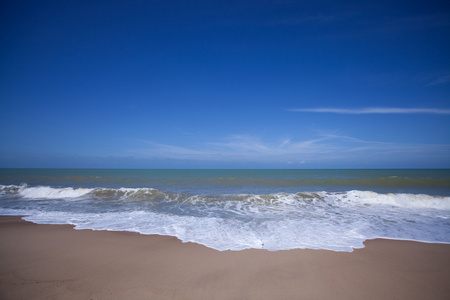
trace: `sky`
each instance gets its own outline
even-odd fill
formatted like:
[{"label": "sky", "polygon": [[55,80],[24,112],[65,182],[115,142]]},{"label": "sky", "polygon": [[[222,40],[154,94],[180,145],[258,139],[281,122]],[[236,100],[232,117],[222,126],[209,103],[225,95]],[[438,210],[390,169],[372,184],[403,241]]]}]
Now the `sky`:
[{"label": "sky", "polygon": [[173,1],[169,0],[85,1],[23,1],[3,0],[0,5],[0,167],[105,168],[450,168],[450,1],[245,1]]}]

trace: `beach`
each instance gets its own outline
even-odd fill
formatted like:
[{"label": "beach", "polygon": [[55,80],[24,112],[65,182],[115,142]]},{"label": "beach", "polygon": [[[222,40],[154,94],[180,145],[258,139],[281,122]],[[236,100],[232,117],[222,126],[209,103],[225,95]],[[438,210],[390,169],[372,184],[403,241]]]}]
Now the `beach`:
[{"label": "beach", "polygon": [[276,251],[249,249],[238,251],[219,251],[194,243],[183,243],[175,237],[108,231],[74,230],[72,225],[39,225],[24,221],[19,217],[0,217],[0,299],[7,299],[450,299],[450,245],[379,239],[365,241],[365,248],[349,252],[300,249]]},{"label": "beach", "polygon": [[70,169],[0,169],[0,216],[24,216],[25,220],[39,224],[72,224],[77,229],[84,229],[133,232],[149,235],[174,236],[186,243],[193,242],[219,251],[253,249],[279,250],[302,249],[318,249],[349,252],[364,247],[364,241],[380,238],[435,243],[450,243],[450,170],[174,170]]}]

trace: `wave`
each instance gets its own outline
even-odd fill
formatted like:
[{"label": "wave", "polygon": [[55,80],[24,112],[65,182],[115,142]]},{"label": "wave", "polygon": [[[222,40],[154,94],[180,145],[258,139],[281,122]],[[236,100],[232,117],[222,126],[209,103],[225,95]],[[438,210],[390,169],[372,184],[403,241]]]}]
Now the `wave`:
[{"label": "wave", "polygon": [[76,189],[71,187],[61,188],[54,188],[46,186],[33,187],[29,187],[26,185],[17,186],[15,185],[0,185],[0,195],[17,195],[24,198],[33,199],[59,199],[76,198],[81,197],[90,193],[94,189],[82,188],[78,188]]},{"label": "wave", "polygon": [[338,193],[329,195],[332,197],[339,197],[341,201],[346,201],[368,205],[388,205],[409,208],[432,208],[444,210],[450,210],[450,197],[421,194],[393,193],[382,194],[370,191],[358,191],[354,190],[344,193]]},{"label": "wave", "polygon": [[450,197],[421,194],[389,193],[378,193],[371,191],[353,190],[342,192],[331,192],[327,191],[287,193],[283,192],[263,194],[194,194],[170,192],[152,188],[109,188],[101,187],[89,188],[13,185],[0,185],[0,215],[24,215],[26,220],[43,224],[73,224],[79,229],[133,231],[145,234],[156,234],[176,236],[185,242],[196,242],[218,250],[238,250],[250,248],[262,248],[270,250],[282,250],[298,248],[323,249],[347,251],[363,247],[364,240],[375,238],[407,239],[421,241],[450,243]]},{"label": "wave", "polygon": [[367,206],[386,205],[407,208],[427,208],[445,210],[450,210],[450,197],[422,194],[394,193],[378,193],[371,191],[352,190],[345,192],[329,192],[325,191],[317,192],[284,193],[262,194],[231,194],[209,195],[198,195],[174,193],[167,192],[152,188],[75,188],[71,187],[57,188],[45,186],[30,187],[26,185],[0,185],[0,195],[11,196],[32,200],[80,200],[84,199],[107,200],[159,200],[172,201],[194,204],[214,204],[220,207],[224,207],[232,205],[263,206],[270,207],[316,205],[324,204],[331,205],[362,205]]},{"label": "wave", "polygon": [[120,188],[116,189],[106,188],[75,188],[71,187],[59,188],[55,188],[47,186],[29,187],[26,185],[16,186],[18,185],[0,185],[0,195],[16,195],[23,198],[40,200],[45,199],[83,199],[87,197],[102,198],[110,198],[114,197],[119,199],[134,198],[144,198],[162,194],[162,192],[152,188]]}]

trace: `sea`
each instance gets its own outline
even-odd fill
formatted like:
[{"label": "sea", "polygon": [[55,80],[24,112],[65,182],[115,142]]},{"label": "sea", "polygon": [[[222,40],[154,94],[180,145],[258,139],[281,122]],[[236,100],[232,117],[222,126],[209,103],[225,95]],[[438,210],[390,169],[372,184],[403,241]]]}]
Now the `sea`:
[{"label": "sea", "polygon": [[295,249],[321,249],[350,252],[364,246],[364,240],[379,238],[417,241],[433,243],[450,243],[450,169],[409,169],[307,170],[246,170],[190,169],[186,170],[160,169],[0,169],[0,215],[11,215],[22,216],[25,220],[40,224],[72,224],[77,229],[85,229],[136,232],[147,235],[168,235],[178,237],[181,241],[198,243],[217,250],[267,249],[272,251]]}]

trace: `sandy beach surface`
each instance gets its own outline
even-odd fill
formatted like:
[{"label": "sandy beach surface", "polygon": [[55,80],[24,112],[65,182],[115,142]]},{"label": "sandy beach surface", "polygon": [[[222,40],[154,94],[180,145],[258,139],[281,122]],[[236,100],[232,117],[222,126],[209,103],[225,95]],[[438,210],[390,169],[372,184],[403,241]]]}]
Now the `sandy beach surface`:
[{"label": "sandy beach surface", "polygon": [[450,245],[387,240],[367,240],[365,249],[358,249],[351,253],[320,250],[296,250],[269,252],[265,250],[217,251],[195,243],[183,243],[173,236],[148,236],[131,233],[83,230],[75,230],[69,225],[38,225],[24,221],[17,217],[0,217],[0,299],[450,299]]}]

